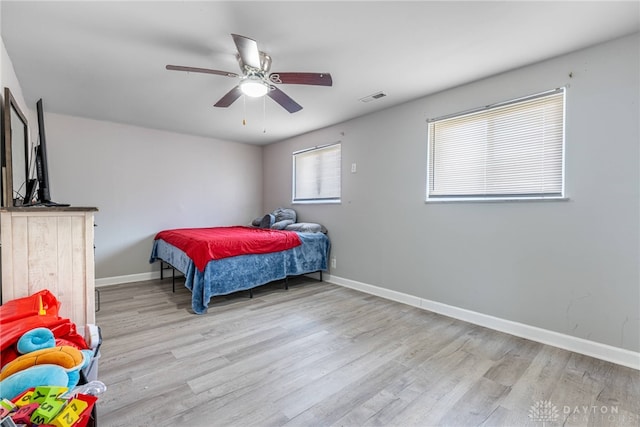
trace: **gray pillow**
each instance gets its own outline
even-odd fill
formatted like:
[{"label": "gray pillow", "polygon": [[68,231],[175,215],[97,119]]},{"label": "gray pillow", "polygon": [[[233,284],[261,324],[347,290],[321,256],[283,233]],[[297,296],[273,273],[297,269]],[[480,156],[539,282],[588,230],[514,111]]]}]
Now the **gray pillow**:
[{"label": "gray pillow", "polygon": [[276,222],[275,223],[271,225],[271,229],[284,230],[288,225],[293,224],[293,221],[291,220],[284,220]]},{"label": "gray pillow", "polygon": [[320,224],[314,223],[308,223],[302,222],[300,223],[294,223],[286,226],[286,230],[292,231],[305,232],[311,232],[316,233],[321,232],[325,234],[327,233],[327,229]]},{"label": "gray pillow", "polygon": [[296,222],[297,216],[296,212],[294,209],[286,208],[278,208],[271,212],[275,217],[275,221],[276,223],[284,220],[291,220],[293,224],[294,223]]}]

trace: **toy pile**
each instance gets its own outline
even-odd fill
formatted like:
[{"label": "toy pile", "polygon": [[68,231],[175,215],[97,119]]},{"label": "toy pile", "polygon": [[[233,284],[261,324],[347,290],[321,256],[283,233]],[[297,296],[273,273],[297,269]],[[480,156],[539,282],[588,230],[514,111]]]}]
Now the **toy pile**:
[{"label": "toy pile", "polygon": [[93,409],[98,396],[106,390],[105,385],[97,380],[89,381],[100,345],[99,333],[95,335],[96,325],[87,325],[88,341],[76,332],[76,327],[70,320],[57,316],[60,304],[49,291],[43,290],[31,296],[7,302],[0,307],[0,426],[36,426],[79,427],[95,425],[95,413]]},{"label": "toy pile", "polygon": [[99,381],[94,381],[81,388],[76,388],[69,394],[67,387],[41,386],[28,389],[12,400],[4,399],[0,402],[0,418],[2,427],[9,426],[72,427],[83,427],[88,425],[92,418],[91,413],[98,395],[105,390],[104,384]]}]

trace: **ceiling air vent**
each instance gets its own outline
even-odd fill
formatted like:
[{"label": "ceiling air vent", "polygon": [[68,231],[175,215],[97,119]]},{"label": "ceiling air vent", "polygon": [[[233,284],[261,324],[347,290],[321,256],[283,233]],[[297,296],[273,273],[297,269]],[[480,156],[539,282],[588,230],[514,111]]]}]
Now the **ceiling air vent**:
[{"label": "ceiling air vent", "polygon": [[361,98],[360,101],[365,103],[373,101],[384,97],[387,96],[384,92],[380,92]]}]

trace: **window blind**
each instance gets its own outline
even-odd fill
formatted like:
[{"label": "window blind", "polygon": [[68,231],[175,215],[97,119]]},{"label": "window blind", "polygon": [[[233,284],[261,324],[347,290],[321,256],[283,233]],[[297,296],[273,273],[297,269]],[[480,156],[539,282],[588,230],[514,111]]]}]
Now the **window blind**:
[{"label": "window blind", "polygon": [[427,200],[446,199],[542,198],[564,196],[564,89],[558,89],[552,92],[533,96],[478,110],[431,121],[429,125],[429,148]]},{"label": "window blind", "polygon": [[293,175],[294,179],[293,188],[293,202],[340,201],[341,193],[341,143],[336,143],[331,145],[300,151],[293,154]]}]

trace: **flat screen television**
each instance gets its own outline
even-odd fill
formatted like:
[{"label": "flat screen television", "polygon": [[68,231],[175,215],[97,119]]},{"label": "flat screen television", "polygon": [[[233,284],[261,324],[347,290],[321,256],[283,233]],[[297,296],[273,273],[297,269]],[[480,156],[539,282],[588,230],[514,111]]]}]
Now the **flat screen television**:
[{"label": "flat screen television", "polygon": [[38,204],[48,206],[70,206],[67,204],[62,204],[51,201],[47,156],[46,140],[44,120],[43,103],[41,98],[37,102],[37,112],[39,139],[39,144],[36,148],[35,154],[36,158],[36,172],[38,187],[37,195],[38,193]]}]

